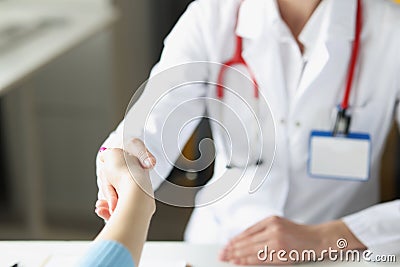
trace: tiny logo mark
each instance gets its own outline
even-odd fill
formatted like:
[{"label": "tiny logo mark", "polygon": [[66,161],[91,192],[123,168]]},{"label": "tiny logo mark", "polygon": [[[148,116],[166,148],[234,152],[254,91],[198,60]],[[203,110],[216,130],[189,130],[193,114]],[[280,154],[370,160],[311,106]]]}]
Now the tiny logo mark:
[{"label": "tiny logo mark", "polygon": [[345,249],[348,245],[347,240],[343,238],[341,238],[337,240],[337,247],[340,249]]}]

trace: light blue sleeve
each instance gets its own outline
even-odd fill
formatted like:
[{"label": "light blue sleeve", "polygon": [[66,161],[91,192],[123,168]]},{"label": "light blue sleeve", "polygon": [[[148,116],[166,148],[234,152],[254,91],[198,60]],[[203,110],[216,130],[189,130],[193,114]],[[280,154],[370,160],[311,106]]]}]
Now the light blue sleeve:
[{"label": "light blue sleeve", "polygon": [[86,254],[79,262],[77,266],[80,267],[134,267],[134,262],[132,257],[128,250],[121,244],[115,241],[110,241],[107,240],[103,241],[94,242],[89,249]]}]

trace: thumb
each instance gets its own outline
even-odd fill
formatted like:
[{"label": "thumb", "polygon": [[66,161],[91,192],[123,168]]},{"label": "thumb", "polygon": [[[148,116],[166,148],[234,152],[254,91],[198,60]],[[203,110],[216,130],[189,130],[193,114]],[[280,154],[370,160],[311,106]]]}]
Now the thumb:
[{"label": "thumb", "polygon": [[151,169],[155,166],[156,162],[155,156],[151,154],[148,150],[145,145],[140,139],[136,138],[129,142],[128,144],[127,151],[134,156],[138,158],[139,161],[143,168],[150,169]]},{"label": "thumb", "polygon": [[109,209],[110,214],[112,214],[116,207],[117,206],[118,198],[117,191],[116,193],[115,188],[111,185],[107,185],[106,189],[106,193],[107,201]]}]

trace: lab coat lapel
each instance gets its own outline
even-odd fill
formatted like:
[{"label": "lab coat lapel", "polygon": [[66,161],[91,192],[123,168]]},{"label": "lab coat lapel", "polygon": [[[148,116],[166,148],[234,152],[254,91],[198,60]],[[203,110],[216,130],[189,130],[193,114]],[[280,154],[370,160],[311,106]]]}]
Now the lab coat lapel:
[{"label": "lab coat lapel", "polygon": [[248,64],[254,71],[256,77],[259,84],[260,96],[265,98],[270,105],[275,116],[279,112],[281,114],[286,114],[287,110],[288,100],[287,92],[285,88],[285,83],[281,58],[278,52],[279,46],[278,40],[270,36],[268,41],[264,40],[261,40],[249,42],[243,53],[244,58]]},{"label": "lab coat lapel", "polygon": [[[323,89],[333,87],[329,84],[334,84],[345,79],[352,50],[352,42],[354,39],[356,4],[356,0],[329,0],[325,3],[327,8],[324,12],[325,19],[322,23],[320,35],[314,46],[313,51],[309,58],[306,66],[296,94],[295,103],[299,104],[302,99],[309,99],[309,96],[314,94],[316,90],[322,91]],[[292,112],[297,112],[294,108]]]},{"label": "lab coat lapel", "polygon": [[[319,75],[323,73],[323,70],[329,60],[331,51],[330,51],[325,43],[316,46],[314,52],[313,57],[310,58],[308,63],[304,70],[303,75],[299,84],[296,94],[297,98],[300,98],[304,94],[305,90],[309,88]],[[332,59],[334,62],[338,57]]]},{"label": "lab coat lapel", "polygon": [[[270,105],[273,113],[278,111],[283,112],[287,112],[287,98],[281,58],[279,54],[279,41],[278,43],[279,34],[277,30],[276,23],[279,18],[279,13],[275,0],[263,1],[265,0],[245,0],[240,10],[236,34],[242,37],[244,43],[242,56],[253,72],[259,85],[260,97],[265,97]],[[260,111],[264,108],[260,106]],[[259,102],[264,103],[264,101]]]},{"label": "lab coat lapel", "polygon": [[325,43],[320,46],[306,68],[303,74],[303,77],[290,110],[291,114],[301,114],[304,110],[308,110],[308,108],[304,109],[307,104],[314,106],[314,110],[317,110],[317,108],[320,104],[324,106],[333,106],[337,105],[340,98],[344,91],[344,84],[347,74],[349,60],[351,52],[351,42],[341,40],[343,41],[334,41]]}]

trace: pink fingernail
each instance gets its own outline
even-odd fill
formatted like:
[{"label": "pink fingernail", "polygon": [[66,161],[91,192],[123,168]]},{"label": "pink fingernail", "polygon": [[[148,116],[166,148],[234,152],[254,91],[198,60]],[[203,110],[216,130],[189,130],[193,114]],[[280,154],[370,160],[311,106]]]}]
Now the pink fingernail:
[{"label": "pink fingernail", "polygon": [[104,151],[108,149],[105,147],[101,147],[99,150],[99,152],[103,152]]}]

